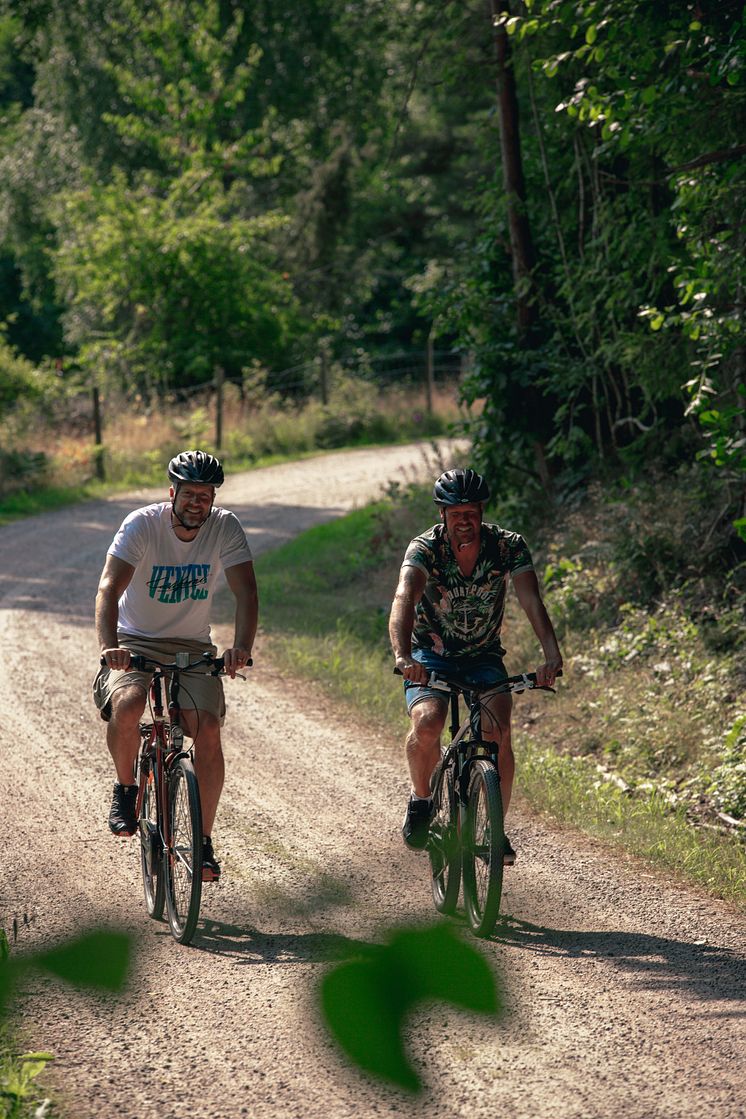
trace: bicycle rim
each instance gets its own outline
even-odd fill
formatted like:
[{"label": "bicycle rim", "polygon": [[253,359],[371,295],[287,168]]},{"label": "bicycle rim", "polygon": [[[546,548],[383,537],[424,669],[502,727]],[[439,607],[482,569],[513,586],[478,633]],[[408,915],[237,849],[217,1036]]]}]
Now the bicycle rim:
[{"label": "bicycle rim", "polygon": [[167,911],[172,934],[179,943],[189,943],[193,936],[198,920],[202,889],[202,826],[198,785],[192,764],[187,758],[180,758],[175,764],[169,776],[169,804],[170,844],[164,855]]},{"label": "bicycle rim", "polygon": [[454,913],[457,905],[461,878],[461,855],[459,833],[458,804],[455,786],[455,765],[451,762],[443,771],[434,789],[433,798],[435,810],[431,824],[428,842],[433,900],[438,912],[449,915]]},{"label": "bicycle rim", "polygon": [[473,767],[470,781],[464,835],[463,866],[465,907],[470,926],[476,936],[488,937],[493,930],[499,914],[503,876],[504,832],[502,802],[498,775],[493,765],[485,761],[477,761]]},{"label": "bicycle rim", "polygon": [[138,823],[142,880],[147,912],[154,920],[159,920],[163,915],[165,890],[162,869],[162,849],[158,823],[156,787],[151,763],[141,769],[142,800]]}]

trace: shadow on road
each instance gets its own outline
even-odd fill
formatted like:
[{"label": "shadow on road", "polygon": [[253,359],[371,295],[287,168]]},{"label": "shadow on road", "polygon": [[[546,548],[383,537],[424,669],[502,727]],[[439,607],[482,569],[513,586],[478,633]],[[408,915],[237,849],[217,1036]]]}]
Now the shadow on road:
[{"label": "shadow on road", "polygon": [[340,934],[323,932],[293,933],[270,933],[264,932],[251,925],[233,925],[209,919],[200,924],[192,947],[205,952],[235,959],[241,964],[306,963],[325,962],[372,955],[380,951],[380,945],[350,938]]},{"label": "shadow on road", "polygon": [[585,931],[556,929],[540,926],[506,915],[491,938],[504,945],[512,945],[550,957],[565,957],[569,959],[606,959],[627,975],[640,988],[682,990],[703,1000],[732,1000],[743,1005],[728,1011],[728,1016],[746,1016],[743,1001],[746,994],[746,959],[731,949],[702,941],[683,941],[624,931]]}]

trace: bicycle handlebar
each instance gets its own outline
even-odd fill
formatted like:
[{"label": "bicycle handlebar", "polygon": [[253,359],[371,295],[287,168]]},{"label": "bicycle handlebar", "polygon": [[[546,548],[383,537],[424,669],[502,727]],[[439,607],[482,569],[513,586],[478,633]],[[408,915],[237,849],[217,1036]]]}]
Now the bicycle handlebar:
[{"label": "bicycle handlebar", "polygon": [[[132,653],[130,657],[129,667],[137,671],[146,671],[151,668],[169,671],[177,670],[181,672],[192,672],[208,666],[213,666],[213,670],[210,675],[215,676],[226,674],[224,657],[214,657],[208,653],[204,653],[199,661],[193,663],[181,664],[175,661],[171,663],[160,662],[142,655]],[[251,667],[253,663],[253,658],[249,657],[244,667]],[[102,655],[99,660],[102,667],[106,665],[106,658]]]},{"label": "bicycle handlebar", "polygon": [[[537,685],[536,673],[524,673],[509,677],[482,688],[470,686],[462,681],[454,680],[437,673],[432,669],[425,686],[448,692],[455,690],[462,693],[466,691],[470,692],[511,693],[519,694],[526,690],[545,690],[554,693],[555,689],[547,685]],[[393,672],[397,675],[404,675],[395,665]],[[561,670],[555,675],[562,676]]]}]

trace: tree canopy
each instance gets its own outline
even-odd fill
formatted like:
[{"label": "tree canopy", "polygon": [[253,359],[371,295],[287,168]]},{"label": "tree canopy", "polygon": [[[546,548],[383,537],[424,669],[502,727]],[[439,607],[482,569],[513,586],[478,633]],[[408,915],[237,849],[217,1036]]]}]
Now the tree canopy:
[{"label": "tree canopy", "polygon": [[315,0],[298,8],[268,0],[127,0],[113,7],[100,0],[4,0],[0,5],[0,312],[9,342],[24,359],[70,359],[92,380],[154,391],[208,382],[219,367],[232,377],[257,364],[273,370],[314,357],[321,345],[341,355],[360,345],[375,355],[434,339],[469,356],[465,398],[484,403],[472,425],[479,460],[492,472],[516,468],[547,486],[573,483],[617,463],[632,467],[650,455],[709,459],[731,483],[734,503],[744,502],[744,222],[746,35],[742,5],[726,0],[651,3],[644,0],[482,0],[478,3]]}]

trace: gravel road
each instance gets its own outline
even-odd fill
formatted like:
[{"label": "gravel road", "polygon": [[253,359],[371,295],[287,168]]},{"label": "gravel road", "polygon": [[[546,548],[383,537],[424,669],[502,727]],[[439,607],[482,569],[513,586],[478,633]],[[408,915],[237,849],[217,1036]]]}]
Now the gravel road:
[{"label": "gravel road", "polygon": [[[511,828],[520,863],[508,873],[503,906],[509,919],[496,938],[479,946],[504,979],[508,1012],[498,1023],[435,1004],[420,1007],[409,1022],[409,1051],[427,1086],[419,1101],[344,1068],[316,1013],[316,986],[330,962],[361,945],[379,942],[389,927],[432,920],[425,856],[405,851],[398,833],[407,784],[399,745],[350,720],[305,685],[282,678],[258,653],[249,682],[227,682],[229,713],[225,731],[227,781],[215,833],[225,881],[204,891],[203,920],[193,947],[182,948],[143,911],[136,841],[114,841],[105,826],[112,777],[102,731],[88,694],[98,654],[91,625],[95,587],[107,545],[124,514],[162,492],[138,494],[61,510],[0,529],[0,671],[3,841],[0,856],[1,919],[6,929],[19,920],[18,952],[31,950],[97,923],[131,931],[137,945],[132,984],[122,1001],[89,998],[46,980],[35,980],[24,1001],[29,1043],[57,1054],[50,1079],[67,1119],[236,1119],[330,1119],[410,1116],[531,1119],[678,1119],[703,1115],[732,1119],[746,1115],[744,1080],[746,943],[742,920],[734,910],[515,808]],[[230,477],[220,499],[240,514],[256,553],[378,494],[381,481],[423,468],[424,452],[417,446],[341,453]]]}]

